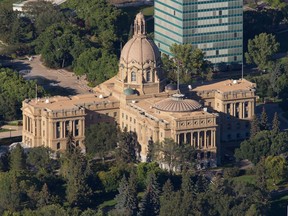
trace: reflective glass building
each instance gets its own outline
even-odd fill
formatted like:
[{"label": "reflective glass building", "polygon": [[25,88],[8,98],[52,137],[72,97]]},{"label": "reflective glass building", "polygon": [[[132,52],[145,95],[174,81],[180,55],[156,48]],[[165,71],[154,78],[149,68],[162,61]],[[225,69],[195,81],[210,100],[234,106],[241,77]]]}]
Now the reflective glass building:
[{"label": "reflective glass building", "polygon": [[155,42],[161,52],[171,55],[170,51],[170,47],[173,43],[182,44],[189,43],[204,51],[207,59],[213,63],[217,63],[224,62],[229,64],[234,63],[242,63],[242,45],[243,23],[243,0],[155,0]]}]

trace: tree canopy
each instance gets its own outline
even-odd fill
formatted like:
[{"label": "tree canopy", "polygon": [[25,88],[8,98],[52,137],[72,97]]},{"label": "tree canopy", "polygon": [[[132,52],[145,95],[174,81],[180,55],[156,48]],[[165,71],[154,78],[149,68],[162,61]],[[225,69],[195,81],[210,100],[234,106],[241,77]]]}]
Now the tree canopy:
[{"label": "tree canopy", "polygon": [[274,53],[275,54],[279,49],[280,44],[276,41],[275,37],[271,34],[262,33],[258,35],[253,39],[248,41],[248,51],[245,55],[247,63],[251,64],[255,64],[257,65],[259,69],[263,70],[267,69],[268,65],[268,63],[271,59]]}]

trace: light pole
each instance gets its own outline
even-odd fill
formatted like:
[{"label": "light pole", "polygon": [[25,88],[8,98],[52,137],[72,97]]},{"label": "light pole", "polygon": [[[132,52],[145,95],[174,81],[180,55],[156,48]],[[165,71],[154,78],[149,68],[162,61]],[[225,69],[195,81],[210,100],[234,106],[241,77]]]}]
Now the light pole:
[{"label": "light pole", "polygon": [[11,130],[13,129],[9,128],[10,136],[11,139]]}]

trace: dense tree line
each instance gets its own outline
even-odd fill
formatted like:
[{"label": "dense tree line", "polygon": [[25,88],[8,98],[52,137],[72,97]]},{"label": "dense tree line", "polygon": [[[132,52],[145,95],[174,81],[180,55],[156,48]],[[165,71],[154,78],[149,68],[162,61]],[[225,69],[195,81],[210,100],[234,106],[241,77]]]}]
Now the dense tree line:
[{"label": "dense tree line", "polygon": [[[21,76],[16,72],[10,69],[6,68],[0,68],[0,84],[1,82],[0,91],[0,120],[10,120],[19,119],[22,114],[20,109],[22,106],[22,102],[24,99],[35,98],[36,96],[36,81],[28,81],[24,80],[22,76]],[[37,87],[38,96],[43,96],[45,93],[42,87]]]},{"label": "dense tree line", "polygon": [[236,149],[235,156],[237,160],[247,159],[252,162],[255,166],[254,173],[257,177],[259,182],[262,182],[260,188],[270,190],[277,189],[280,184],[288,180],[287,169],[288,171],[287,155],[288,157],[288,134],[286,131],[282,132],[280,130],[280,124],[277,113],[275,113],[273,120],[270,125],[268,121],[267,115],[264,108],[259,119],[256,115],[252,121],[251,130],[251,134],[250,139],[246,140],[241,143],[240,148]]},{"label": "dense tree line", "polygon": [[[6,157],[1,157],[0,186],[0,215],[37,215],[73,215],[77,216],[92,215],[176,215],[248,215],[264,215],[268,208],[268,200],[264,190],[254,185],[233,182],[229,178],[215,177],[211,179],[200,173],[183,172],[182,174],[169,173],[159,168],[158,163],[141,163],[136,166],[132,163],[108,162],[104,167],[102,162],[98,162],[83,155],[77,147],[70,151],[62,152],[57,159],[51,157],[52,152],[48,149],[41,147],[25,150],[17,144]],[[104,201],[113,199],[115,203],[112,208],[102,209],[100,204]],[[270,165],[279,162],[271,160]]]},{"label": "dense tree line", "polygon": [[30,2],[22,9],[26,12],[18,12],[12,11],[11,5],[0,7],[0,40],[10,45],[4,49],[4,53],[9,54],[13,53],[18,55],[35,54],[40,54],[45,65],[52,68],[68,68],[73,70],[78,75],[87,75],[87,79],[91,82],[91,85],[96,85],[110,78],[117,72],[118,58],[117,56],[120,52],[120,44],[128,39],[129,25],[127,28],[128,15],[110,4],[105,0],[82,1],[80,5],[78,1],[70,0],[61,8],[54,5],[50,2],[44,1]]}]

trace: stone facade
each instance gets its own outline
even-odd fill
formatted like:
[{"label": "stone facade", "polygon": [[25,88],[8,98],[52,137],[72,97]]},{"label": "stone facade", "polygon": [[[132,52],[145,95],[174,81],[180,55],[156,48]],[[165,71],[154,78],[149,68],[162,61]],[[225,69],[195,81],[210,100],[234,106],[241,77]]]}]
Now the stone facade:
[{"label": "stone facade", "polygon": [[145,22],[143,14],[138,14],[134,24],[135,31],[134,36],[124,47],[121,55],[118,74],[114,77],[94,88],[94,93],[67,97],[56,97],[44,99],[23,100],[23,142],[31,147],[46,146],[56,150],[65,150],[68,132],[72,132],[77,145],[84,148],[85,130],[90,125],[100,122],[117,122],[121,129],[127,128],[127,130],[136,132],[141,148],[141,158],[145,161],[149,139],[155,141],[162,141],[166,138],[173,138],[178,144],[187,143],[202,151],[198,158],[215,165],[221,141],[241,140],[249,136],[250,122],[254,114],[255,94],[255,84],[245,80],[227,80],[202,84],[182,85],[177,89],[170,85],[166,85],[166,80],[162,73],[160,56],[159,51],[153,41],[146,39]]}]

